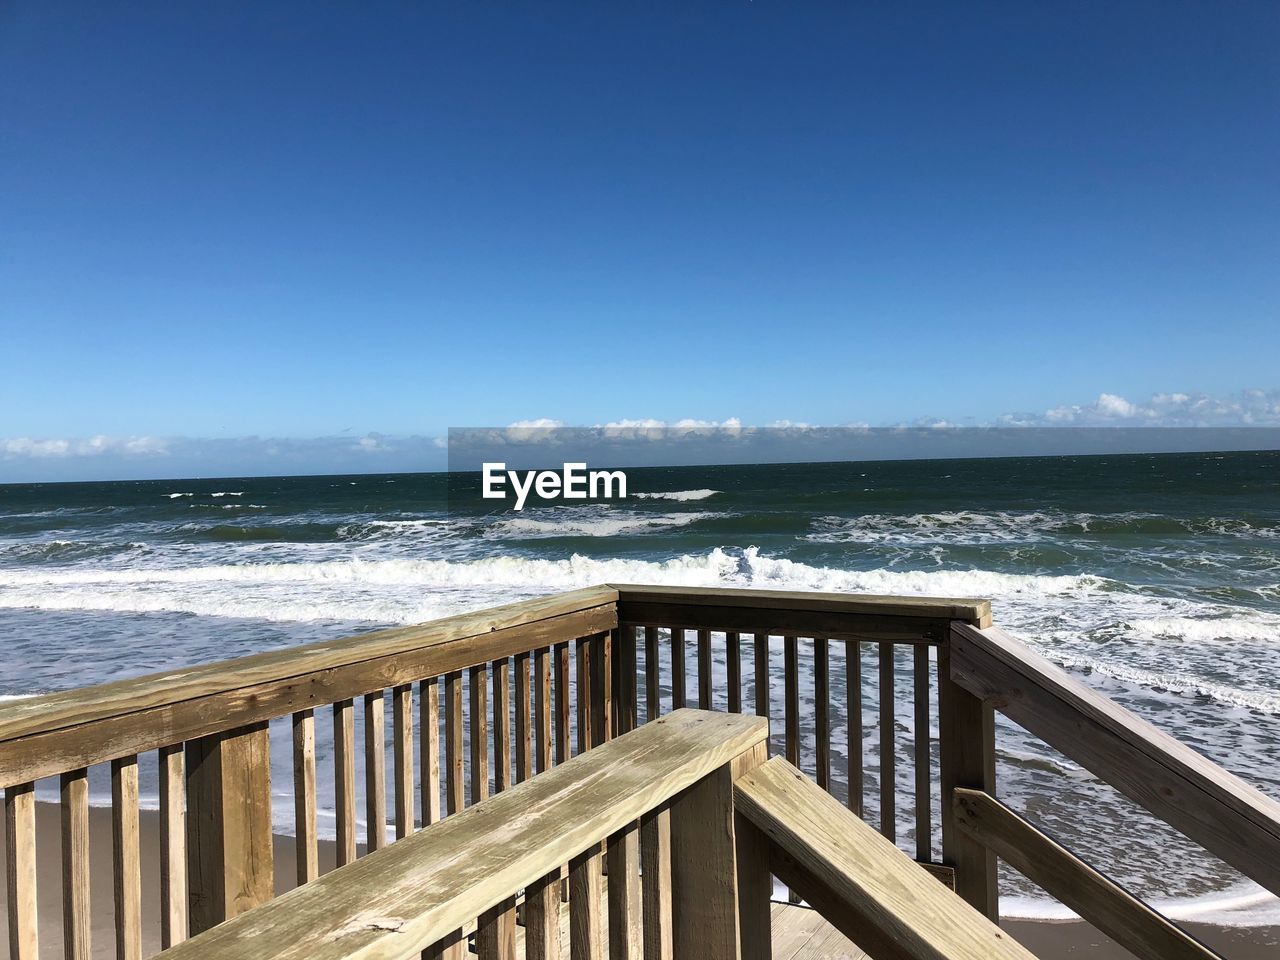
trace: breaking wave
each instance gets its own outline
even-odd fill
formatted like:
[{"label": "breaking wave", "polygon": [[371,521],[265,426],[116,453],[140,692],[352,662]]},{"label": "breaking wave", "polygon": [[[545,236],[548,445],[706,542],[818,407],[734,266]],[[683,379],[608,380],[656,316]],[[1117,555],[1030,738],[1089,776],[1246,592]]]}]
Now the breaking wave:
[{"label": "breaking wave", "polygon": [[685,502],[703,500],[722,492],[717,490],[703,488],[683,491],[648,492],[635,493],[634,496],[639,499],[653,499]]}]

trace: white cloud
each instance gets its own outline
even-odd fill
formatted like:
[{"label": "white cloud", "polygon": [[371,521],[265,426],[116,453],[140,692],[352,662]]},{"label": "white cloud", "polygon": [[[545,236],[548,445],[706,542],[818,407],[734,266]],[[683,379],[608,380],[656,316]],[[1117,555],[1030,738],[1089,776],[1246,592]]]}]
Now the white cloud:
[{"label": "white cloud", "polygon": [[0,459],[48,459],[78,457],[92,457],[112,454],[139,457],[164,455],[168,450],[170,441],[166,439],[146,436],[112,437],[99,435],[87,438],[34,438],[24,437],[0,439]]},{"label": "white cloud", "polygon": [[1239,427],[1260,426],[1280,426],[1280,392],[1252,389],[1222,398],[1200,393],[1173,392],[1153,394],[1147,401],[1133,402],[1117,394],[1103,392],[1091,403],[1061,405],[1040,413],[1005,414],[996,421],[1000,426],[1057,426]]}]

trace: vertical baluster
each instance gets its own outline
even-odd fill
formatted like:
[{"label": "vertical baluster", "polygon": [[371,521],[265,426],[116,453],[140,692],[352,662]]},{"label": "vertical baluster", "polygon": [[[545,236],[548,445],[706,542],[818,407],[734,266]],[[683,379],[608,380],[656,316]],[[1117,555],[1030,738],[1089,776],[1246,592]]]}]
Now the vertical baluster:
[{"label": "vertical baluster", "polygon": [[931,795],[929,705],[930,688],[929,665],[929,647],[924,644],[916,644],[913,649],[913,660],[914,734],[916,859],[930,862],[932,837],[931,814]]},{"label": "vertical baluster", "polygon": [[[785,755],[787,760],[797,768],[801,767],[799,736],[798,655],[798,639],[794,636],[784,636],[784,705]],[[789,890],[788,898],[791,903],[800,903],[800,896],[793,890]]]},{"label": "vertical baluster", "polygon": [[891,642],[885,641],[880,643],[879,658],[880,734],[880,795],[881,815],[880,832],[891,841],[896,841],[896,792],[894,655],[896,645]]},{"label": "vertical baluster", "polygon": [[7,906],[10,953],[11,960],[38,960],[37,863],[34,783],[26,783],[5,787],[4,794],[6,825]]},{"label": "vertical baluster", "polygon": [[700,628],[697,632],[698,685],[699,709],[706,710],[712,709],[712,664],[710,630]]},{"label": "vertical baluster", "polygon": [[[446,767],[446,813],[450,815],[458,813],[465,805],[464,791],[463,728],[463,676],[459,670],[445,675],[445,737]],[[444,938],[424,952],[424,957],[433,960],[463,960],[467,955],[467,944],[464,932],[459,930]]]},{"label": "vertical baluster", "polygon": [[[160,882],[161,948],[165,949],[186,939],[188,935],[188,906],[187,837],[185,783],[185,752],[183,743],[160,748],[158,753],[160,806]],[[314,862],[315,827],[314,753],[312,757],[311,798],[312,819],[311,826],[312,857]],[[298,846],[301,852],[305,836],[299,833]]]},{"label": "vertical baluster", "polygon": [[366,818],[366,842],[369,853],[386,845],[385,732],[385,699],[383,691],[364,695],[365,796]]},{"label": "vertical baluster", "polygon": [[515,903],[514,898],[509,898],[487,910],[478,918],[476,934],[476,950],[479,960],[515,960],[515,928],[514,917]]},{"label": "vertical baluster", "polygon": [[829,646],[827,638],[814,638],[815,718],[816,762],[816,783],[823,789],[830,792],[830,693],[829,670]]},{"label": "vertical baluster", "polygon": [[641,820],[641,878],[644,960],[673,960],[672,889],[670,846],[671,831],[669,809],[665,807],[645,814]]},{"label": "vertical baluster", "polygon": [[604,926],[602,912],[603,880],[601,858],[598,845],[593,845],[589,850],[573,859],[570,864],[569,875],[570,931],[570,960],[606,960]]},{"label": "vertical baluster", "polygon": [[615,689],[616,715],[618,719],[615,733],[620,734],[634,730],[638,723],[637,645],[638,639],[636,626],[626,625],[618,630],[614,652],[618,681]]},{"label": "vertical baluster", "polygon": [[848,808],[861,818],[864,812],[863,737],[861,644],[858,640],[847,640],[845,644],[846,658],[847,746],[848,776]]},{"label": "vertical baluster", "polygon": [[613,631],[607,631],[593,637],[590,646],[592,658],[590,666],[591,682],[591,746],[597,746],[612,739],[612,724],[614,691],[613,686]]},{"label": "vertical baluster", "polygon": [[516,782],[523,782],[533,775],[530,722],[531,710],[530,669],[530,654],[526,652],[515,655],[515,774]]},{"label": "vertical baluster", "polygon": [[354,861],[356,857],[355,778],[355,764],[354,717],[352,700],[343,700],[333,704],[336,839],[336,865],[341,866]]},{"label": "vertical baluster", "polygon": [[445,731],[446,767],[446,813],[452,815],[463,809],[465,805],[464,785],[463,728],[463,680],[461,672],[451,672],[445,676]]},{"label": "vertical baluster", "polygon": [[511,785],[510,694],[509,661],[505,658],[492,662],[491,667],[491,677],[493,692],[493,768],[495,792],[502,792]]},{"label": "vertical baluster", "polygon": [[560,872],[555,871],[535,881],[526,888],[524,909],[525,913],[525,950],[526,960],[561,960],[560,922]]},{"label": "vertical baluster", "polygon": [[[670,800],[672,867],[672,880],[675,891],[673,936],[676,959],[736,960],[740,955],[733,799],[733,766],[741,767],[737,759],[707,774]],[[750,751],[740,755],[743,765],[762,761],[764,751]]]},{"label": "vertical baluster", "polygon": [[484,664],[471,667],[468,680],[470,699],[470,745],[471,749],[470,790],[470,803],[475,804],[489,797],[487,690],[487,674]]},{"label": "vertical baluster", "polygon": [[569,758],[570,746],[570,702],[569,679],[569,644],[567,642],[554,645],[555,695],[555,761],[557,765],[563,763]]},{"label": "vertical baluster", "polygon": [[609,839],[606,854],[606,865],[609,879],[608,891],[609,960],[641,960],[641,936],[640,831],[638,822],[625,827]]},{"label": "vertical baluster", "polygon": [[672,710],[683,708],[686,704],[687,684],[686,680],[685,645],[685,628],[670,627],[672,667]]},{"label": "vertical baluster", "polygon": [[136,755],[111,761],[113,846],[113,879],[117,960],[141,960],[141,873],[139,839],[138,786],[138,768]]},{"label": "vertical baluster", "polygon": [[728,711],[736,713],[742,713],[741,664],[741,647],[740,636],[738,632],[726,632],[726,656],[728,691]]},{"label": "vertical baluster", "polygon": [[308,709],[292,715],[293,781],[295,816],[295,837],[296,878],[298,885],[304,885],[319,876],[318,858],[315,733],[313,711]]},{"label": "vertical baluster", "polygon": [[580,754],[592,747],[592,710],[594,698],[592,687],[592,651],[591,636],[576,640],[576,722],[577,736],[576,753]]},{"label": "vertical baluster", "polygon": [[552,723],[551,648],[542,648],[535,651],[535,681],[534,685],[535,713],[535,763],[537,772],[542,772],[550,768],[552,757]]},{"label": "vertical baluster", "polygon": [[411,683],[394,687],[392,692],[393,714],[393,766],[395,825],[395,835],[397,839],[402,839],[414,831],[413,728],[413,701]]},{"label": "vertical baluster", "polygon": [[755,711],[758,716],[769,717],[770,713],[769,654],[769,639],[767,633],[757,632],[754,637]]},{"label": "vertical baluster", "polygon": [[661,712],[660,679],[660,648],[657,628],[653,626],[644,626],[646,657],[646,721],[650,721],[658,717]]},{"label": "vertical baluster", "polygon": [[436,677],[420,681],[419,687],[421,782],[420,786],[422,815],[421,820],[424,827],[440,820],[440,753],[439,730],[439,682]]},{"label": "vertical baluster", "polygon": [[91,954],[88,775],[85,768],[61,774],[61,817],[64,953],[65,960],[88,960]]}]

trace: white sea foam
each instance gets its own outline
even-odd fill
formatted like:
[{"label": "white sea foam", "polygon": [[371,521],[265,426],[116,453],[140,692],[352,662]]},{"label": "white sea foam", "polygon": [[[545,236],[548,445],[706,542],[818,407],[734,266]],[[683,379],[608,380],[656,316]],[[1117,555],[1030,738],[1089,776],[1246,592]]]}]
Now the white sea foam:
[{"label": "white sea foam", "polygon": [[[1252,883],[1243,883],[1227,891],[1176,900],[1151,899],[1148,904],[1168,918],[1177,921],[1194,921],[1232,926],[1251,927],[1280,925],[1280,898]],[[1021,896],[1002,896],[1000,900],[1000,916],[1008,918],[1059,921],[1079,920],[1079,915],[1060,902]]]},{"label": "white sea foam", "polygon": [[1126,621],[1123,625],[1129,632],[1144,638],[1166,641],[1179,640],[1196,643],[1231,642],[1241,641],[1280,644],[1280,617],[1253,611],[1225,616],[1209,618],[1165,617]]},{"label": "white sea foam", "polygon": [[211,496],[215,498],[219,498],[229,496],[239,497],[244,495],[245,491],[221,491],[212,493]]},{"label": "white sea foam", "polygon": [[635,493],[634,496],[639,499],[653,499],[686,502],[706,499],[721,492],[717,490],[703,488],[699,489],[680,491],[641,492]]},{"label": "white sea foam", "polygon": [[557,513],[552,519],[541,519],[535,516],[506,518],[494,524],[485,531],[485,536],[496,538],[517,537],[521,539],[578,536],[604,537],[652,533],[687,526],[716,515],[711,512],[698,512],[663,514],[629,513],[590,510],[586,508],[571,508]]},{"label": "white sea foam", "polygon": [[164,495],[171,499],[175,499],[183,497],[193,497],[197,494],[193,492],[177,492]]}]

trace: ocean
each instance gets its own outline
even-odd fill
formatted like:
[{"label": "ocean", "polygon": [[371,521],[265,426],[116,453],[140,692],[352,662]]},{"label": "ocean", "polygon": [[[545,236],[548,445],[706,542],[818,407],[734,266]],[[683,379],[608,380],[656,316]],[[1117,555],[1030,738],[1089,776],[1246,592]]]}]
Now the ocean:
[{"label": "ocean", "polygon": [[[400,624],[605,581],[992,598],[995,621],[1065,669],[1278,798],[1280,789],[1280,453],[1265,452],[631,469],[626,501],[485,513],[473,506],[449,510],[444,475],[428,474],[2,485],[0,504],[0,696],[21,697]],[[1023,731],[1001,720],[998,732],[1000,797],[1121,882],[1178,916],[1245,924],[1280,920],[1276,901]],[[1055,916],[1061,909],[1015,875],[1002,878],[1006,913]],[[286,736],[281,739],[279,825],[291,828]],[[871,697],[863,716],[869,753],[879,738]],[[898,710],[900,743],[910,743],[910,709]],[[333,796],[321,758],[321,803]]]}]

